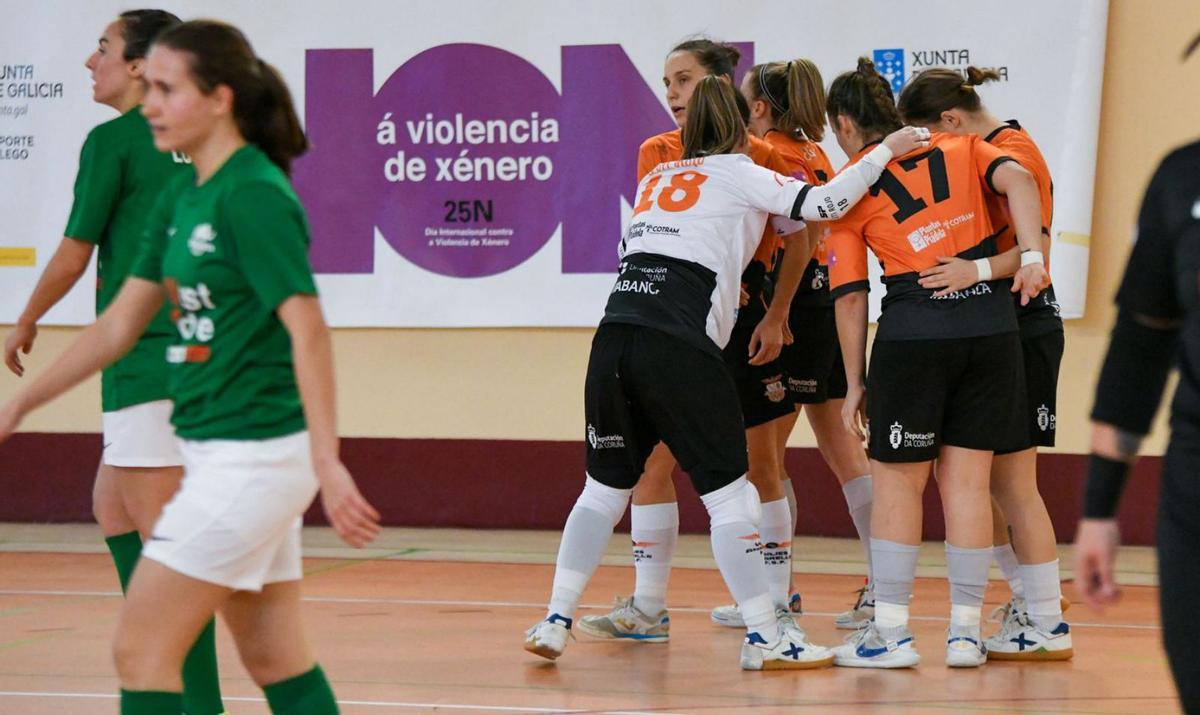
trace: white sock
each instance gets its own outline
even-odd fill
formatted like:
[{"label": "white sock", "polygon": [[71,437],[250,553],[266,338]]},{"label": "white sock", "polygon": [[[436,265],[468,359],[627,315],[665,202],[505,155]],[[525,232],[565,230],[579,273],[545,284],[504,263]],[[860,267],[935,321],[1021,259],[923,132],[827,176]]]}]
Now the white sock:
[{"label": "white sock", "polygon": [[1057,627],[1062,620],[1061,601],[1061,586],[1059,572],[1059,563],[1057,559],[1048,563],[1020,566],[1021,577],[1025,584],[1027,609],[1030,619],[1038,628],[1049,631]]},{"label": "white sock", "polygon": [[632,505],[631,510],[631,533],[635,570],[634,606],[647,615],[654,616],[666,609],[666,597],[672,562],[678,538],[678,503],[671,502],[651,505]]},{"label": "white sock", "polygon": [[871,516],[873,500],[873,481],[872,476],[867,474],[848,481],[842,487],[849,511],[862,545],[866,560],[868,579],[869,583],[873,583],[871,551]]},{"label": "white sock", "polygon": [[973,628],[979,627],[981,623],[981,607],[959,604],[951,604],[950,623],[952,627]]},{"label": "white sock", "polygon": [[794,536],[798,527],[798,504],[793,483],[790,478],[781,479],[781,485],[783,489],[788,506],[791,524],[791,530],[790,534]]},{"label": "white sock", "polygon": [[890,628],[907,627],[909,619],[909,605],[896,604],[877,601],[874,620],[877,626],[881,628]]},{"label": "white sock", "polygon": [[568,619],[573,619],[584,589],[599,563],[616,524],[624,512],[632,490],[619,490],[602,484],[587,476],[583,490],[566,521],[556,561],[556,568],[547,617],[558,615]]},{"label": "white sock", "polygon": [[769,590],[773,601],[777,608],[786,608],[791,574],[791,521],[786,499],[779,499],[771,502],[763,503],[760,530],[761,541],[763,545],[762,556],[766,571]]},{"label": "white sock", "polygon": [[1014,598],[1023,599],[1025,595],[1024,585],[1018,560],[1010,543],[993,546],[993,557],[1009,585]]},{"label": "white sock", "polygon": [[743,476],[731,484],[701,496],[710,517],[711,541],[714,558],[729,590],[737,603],[748,632],[756,633],[768,643],[775,643],[779,638],[778,626],[767,583],[766,571],[760,553],[759,534],[754,525],[747,490],[754,490]]}]

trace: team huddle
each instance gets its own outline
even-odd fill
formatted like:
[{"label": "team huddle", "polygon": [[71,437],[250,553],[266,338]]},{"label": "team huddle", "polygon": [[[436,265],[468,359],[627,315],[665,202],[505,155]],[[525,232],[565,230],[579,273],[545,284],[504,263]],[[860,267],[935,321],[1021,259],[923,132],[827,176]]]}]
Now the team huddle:
[{"label": "team huddle", "polygon": [[[825,86],[815,64],[804,59],[755,65],[735,84],[736,48],[700,38],[673,47],[664,66],[665,97],[680,129],[650,138],[640,147],[633,219],[618,245],[619,273],[591,348],[585,388],[587,470],[585,484],[564,528],[546,617],[525,633],[525,649],[550,660],[561,656],[574,627],[593,637],[663,643],[669,639],[667,584],[679,525],[671,475],[676,463],[689,475],[709,514],[713,556],[735,603],[712,609],[715,624],[745,629],[739,665],[748,670],[826,667],[905,668],[920,662],[908,620],[922,527],[921,496],[931,471],[938,481],[946,519],[946,560],[951,598],[945,662],[950,667],[978,667],[989,659],[1064,660],[1074,655],[1061,592],[1053,528],[1036,484],[1036,450],[1054,443],[1055,392],[1064,336],[1047,269],[1053,204],[1049,169],[1033,140],[1015,121],[1001,122],[984,108],[974,87],[997,76],[985,70],[928,70],[912,78],[897,97],[868,59]],[[782,465],[787,439],[802,411],[814,430],[820,452],[840,483],[863,548],[869,578],[852,607],[836,617],[836,627],[855,631],[835,648],[812,643],[799,621],[802,599],[791,568],[798,509],[791,479]],[[636,587],[607,614],[576,617],[577,606],[616,525],[630,503]],[[996,559],[1012,590],[993,635],[982,634],[982,607],[991,559]],[[868,250],[881,264],[886,295],[867,370]],[[837,173],[820,147],[827,121],[849,162]]]}]

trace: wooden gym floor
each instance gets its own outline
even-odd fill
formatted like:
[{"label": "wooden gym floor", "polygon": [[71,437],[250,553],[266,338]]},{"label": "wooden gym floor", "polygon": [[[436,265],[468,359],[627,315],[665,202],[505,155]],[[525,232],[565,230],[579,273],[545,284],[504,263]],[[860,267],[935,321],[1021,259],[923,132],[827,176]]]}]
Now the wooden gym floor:
[{"label": "wooden gym floor", "polygon": [[[942,662],[948,597],[941,544],[925,544],[912,612],[923,664],[910,672],[829,668],[821,671],[754,673],[737,669],[740,633],[711,624],[707,609],[729,600],[703,535],[682,537],[670,590],[672,641],[661,645],[595,641],[580,633],[556,665],[521,650],[523,631],[544,615],[559,534],[547,532],[388,529],[368,551],[343,550],[330,530],[306,531],[305,625],[346,713],[698,713],[702,715],[736,713],[1100,713],[1157,714],[1178,712],[1159,637],[1153,553],[1147,548],[1124,548],[1118,565],[1125,592],[1123,603],[1101,615],[1078,604],[1070,610],[1076,656],[1072,662],[1040,664],[991,663],[977,670],[949,670]],[[8,715],[116,712],[117,683],[107,650],[120,601],[115,573],[94,526],[0,525],[0,711]],[[807,613],[801,621],[814,641],[832,646],[846,633],[833,629],[832,616],[849,605],[863,578],[858,543],[846,540],[798,538],[796,569]],[[613,595],[631,591],[627,535],[616,535],[585,597],[580,616],[607,608]],[[228,634],[217,628],[226,707],[235,715],[269,712],[241,665]],[[986,610],[1008,597],[1002,582],[990,585]],[[1062,548],[1062,564],[1069,566],[1069,549]]]}]

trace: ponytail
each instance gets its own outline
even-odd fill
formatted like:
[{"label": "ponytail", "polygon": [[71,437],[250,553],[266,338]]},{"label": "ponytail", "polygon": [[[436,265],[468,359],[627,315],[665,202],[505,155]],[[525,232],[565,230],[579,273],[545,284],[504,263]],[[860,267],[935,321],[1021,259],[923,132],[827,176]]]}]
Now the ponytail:
[{"label": "ponytail", "polygon": [[698,80],[687,108],[687,118],[682,131],[683,158],[687,159],[735,152],[746,140],[745,124],[742,120],[736,100],[738,93],[728,81],[719,76],[709,75]]},{"label": "ponytail", "polygon": [[914,77],[901,93],[899,101],[899,110],[908,123],[933,124],[940,121],[942,113],[955,109],[971,113],[979,111],[984,106],[974,88],[988,81],[998,80],[1001,76],[994,70],[969,66],[966,71],[966,77],[954,70],[939,68],[925,70]]},{"label": "ponytail", "polygon": [[903,123],[895,105],[890,83],[876,71],[874,63],[865,57],[859,57],[856,70],[840,74],[831,85],[827,99],[826,110],[831,123],[839,116],[845,116],[852,120],[865,135],[872,136],[886,135],[900,128]]},{"label": "ponytail", "polygon": [[236,27],[216,21],[199,20],[182,23],[163,32],[154,43],[188,54],[190,74],[202,92],[208,95],[220,85],[227,85],[234,92],[233,117],[242,136],[261,150],[286,173],[290,173],[291,161],[305,151],[308,145],[287,86],[276,69],[257,57],[245,36]]},{"label": "ponytail", "polygon": [[825,130],[825,109],[826,101],[822,78],[815,64],[808,59],[798,59],[788,62],[774,62],[757,65],[750,70],[752,81],[748,83],[754,99],[766,102],[773,120],[774,128],[794,138],[819,142],[823,139]]}]

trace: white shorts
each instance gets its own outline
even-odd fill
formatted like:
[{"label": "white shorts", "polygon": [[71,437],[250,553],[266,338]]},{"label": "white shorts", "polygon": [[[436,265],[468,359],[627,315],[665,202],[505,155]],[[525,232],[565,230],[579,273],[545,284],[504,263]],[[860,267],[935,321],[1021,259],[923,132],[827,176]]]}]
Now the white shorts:
[{"label": "white shorts", "polygon": [[142,552],[144,556],[187,576],[239,590],[260,591],[264,584],[301,579],[302,575],[300,539],[301,518],[317,493],[318,485],[311,459],[308,432],[304,432],[261,441],[209,440],[199,441],[181,440],[185,472],[181,488],[165,508]]},{"label": "white shorts", "polygon": [[171,400],[159,400],[130,406],[116,411],[104,412],[102,416],[103,446],[102,460],[104,464],[116,467],[141,467],[148,468],[178,466],[184,463],[174,429],[170,422],[173,405]]}]

